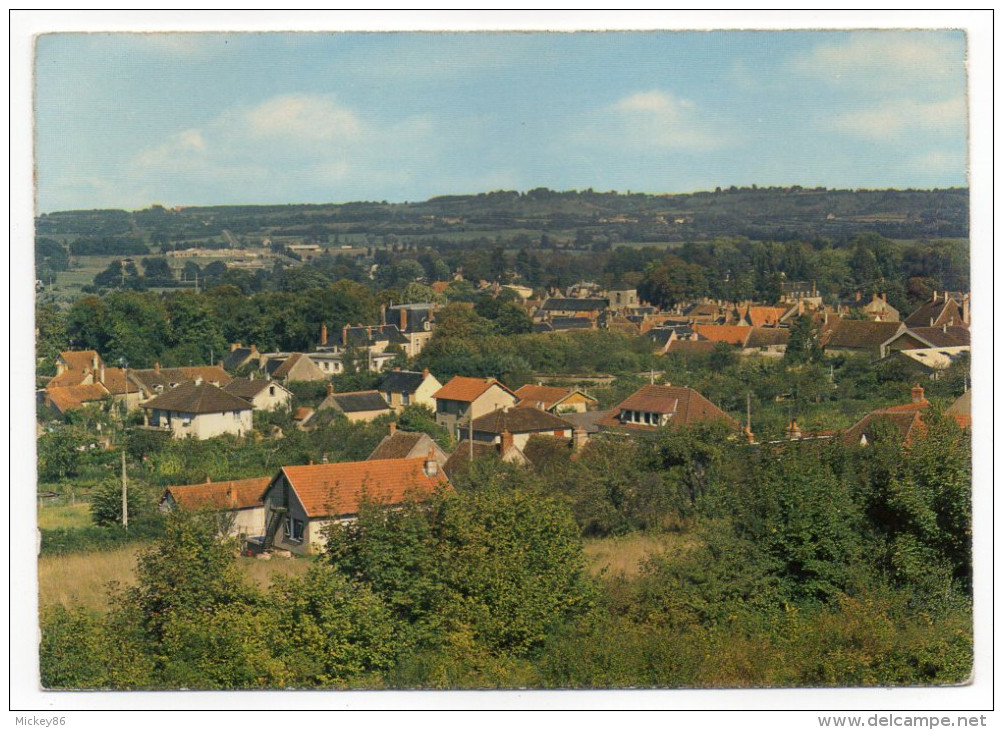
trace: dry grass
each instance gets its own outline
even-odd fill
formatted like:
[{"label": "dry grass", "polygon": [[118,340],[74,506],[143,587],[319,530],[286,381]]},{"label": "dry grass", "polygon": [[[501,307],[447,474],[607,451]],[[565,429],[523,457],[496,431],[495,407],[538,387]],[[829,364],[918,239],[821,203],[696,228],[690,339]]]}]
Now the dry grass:
[{"label": "dry grass", "polygon": [[242,557],[237,560],[239,565],[243,570],[245,575],[258,585],[263,590],[269,589],[273,583],[275,577],[294,576],[304,574],[313,561],[307,558],[299,558],[293,557],[289,558],[275,557],[269,560]]},{"label": "dry grass", "polygon": [[584,550],[588,568],[595,575],[605,574],[610,577],[621,575],[632,578],[639,573],[642,564],[649,557],[656,554],[668,557],[681,556],[699,546],[699,540],[692,533],[667,533],[651,535],[640,533],[634,533],[624,536],[585,540]]},{"label": "dry grass", "polygon": [[[80,605],[93,610],[104,611],[108,610],[107,585],[114,580],[123,585],[135,584],[136,557],[147,545],[134,544],[114,550],[43,556],[38,561],[39,606],[43,608],[60,603],[65,606]],[[249,579],[263,590],[270,588],[276,575],[283,576],[299,575],[305,572],[312,561],[304,558],[274,558],[267,561],[240,557],[237,563]]]},{"label": "dry grass", "polygon": [[37,511],[38,527],[46,530],[66,528],[70,529],[90,526],[92,523],[90,511],[90,504],[86,502],[78,502],[74,504],[51,505],[47,504],[39,507]]},{"label": "dry grass", "polygon": [[125,585],[135,582],[134,570],[138,553],[143,545],[131,545],[120,549],[106,551],[44,556],[40,557],[38,563],[39,604],[41,608],[60,603],[67,607],[78,604],[91,609],[103,611],[108,609],[106,585],[113,580]]}]

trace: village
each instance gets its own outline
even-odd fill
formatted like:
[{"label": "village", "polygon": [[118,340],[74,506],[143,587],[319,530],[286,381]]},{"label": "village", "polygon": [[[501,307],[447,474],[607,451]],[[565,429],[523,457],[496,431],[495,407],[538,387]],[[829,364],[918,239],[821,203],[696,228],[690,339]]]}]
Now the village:
[{"label": "village", "polygon": [[[513,388],[497,378],[457,374],[441,380],[430,369],[408,370],[435,335],[446,303],[440,301],[382,306],[377,322],[319,328],[313,349],[302,352],[263,352],[253,343],[233,343],[216,364],[137,369],[106,364],[101,353],[87,349],[60,352],[55,374],[38,393],[39,407],[56,419],[39,428],[39,436],[86,408],[113,412],[127,429],[167,435],[173,439],[282,439],[282,429],[258,424],[264,414],[284,414],[297,430],[312,431],[341,419],[349,424],[383,423],[385,435],[366,460],[333,462],[322,454],[316,463],[285,463],[253,478],[228,478],[168,486],[159,498],[160,510],[219,510],[231,516],[229,531],[246,555],[266,558],[275,555],[323,553],[327,525],[354,521],[364,500],[390,506],[445,490],[477,460],[490,458],[533,470],[533,455],[546,442],[577,456],[593,440],[621,439],[662,430],[718,423],[729,440],[758,445],[750,411],[727,412],[693,388],[664,381],[663,373],[638,373],[649,381],[606,409],[590,391],[604,378],[589,378],[575,385],[559,373],[535,373],[532,381]],[[636,288],[609,289],[587,281],[540,296],[532,288],[480,282],[487,298],[508,290],[512,301],[530,317],[536,334],[608,330],[648,343],[655,357],[708,356],[721,351],[744,358],[783,359],[799,326],[816,340],[795,345],[817,348],[827,356],[858,356],[872,362],[895,361],[913,382],[912,389],[902,388],[903,403],[860,414],[852,427],[844,430],[804,430],[792,416],[783,432],[788,441],[837,438],[866,447],[875,422],[892,423],[906,441],[923,427],[924,387],[969,354],[971,313],[968,293],[935,292],[913,312],[902,314],[877,293],[827,305],[812,282],[785,283],[779,300],[765,303],[700,299],[663,310],[639,299]],[[399,429],[396,416],[406,409],[424,409],[438,432]],[[349,372],[369,373],[377,384],[372,389],[338,392],[331,379]],[[962,428],[969,428],[971,395],[969,388],[946,409]],[[96,431],[90,448],[115,449],[114,435]],[[296,397],[303,384],[323,387],[318,401]],[[448,282],[431,282],[437,295],[448,291]]]}]

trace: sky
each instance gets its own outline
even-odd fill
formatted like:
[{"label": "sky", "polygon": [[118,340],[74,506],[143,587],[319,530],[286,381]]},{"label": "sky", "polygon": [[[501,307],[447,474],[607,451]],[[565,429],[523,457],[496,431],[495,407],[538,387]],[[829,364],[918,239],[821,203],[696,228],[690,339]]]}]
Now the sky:
[{"label": "sky", "polygon": [[919,188],[967,186],[966,38],[963,31],[786,31],[510,33],[240,33],[112,34],[56,33],[37,37],[35,64],[35,144],[38,212],[105,207],[136,209],[154,204],[179,205],[346,202],[356,200],[416,201],[439,195],[539,188],[685,192],[737,185],[796,185],[841,188]]}]

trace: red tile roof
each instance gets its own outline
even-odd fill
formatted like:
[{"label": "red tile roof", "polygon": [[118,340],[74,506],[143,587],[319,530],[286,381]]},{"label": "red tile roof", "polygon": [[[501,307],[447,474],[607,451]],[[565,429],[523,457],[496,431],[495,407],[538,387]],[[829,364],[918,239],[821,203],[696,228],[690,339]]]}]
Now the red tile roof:
[{"label": "red tile roof", "polygon": [[746,313],[752,327],[761,327],[767,325],[776,325],[788,310],[784,307],[754,306],[750,306]]},{"label": "red tile roof", "polygon": [[683,425],[714,420],[723,420],[737,428],[739,423],[692,388],[660,385],[645,385],[625,400],[606,418],[600,421],[600,425],[633,428],[655,428],[651,426],[646,427],[642,424],[624,424],[619,421],[619,414],[625,410],[665,414],[672,414],[669,425]]},{"label": "red tile roof", "polygon": [[180,508],[189,510],[206,509],[226,510],[251,508],[263,506],[262,495],[271,481],[271,476],[256,478],[167,487],[161,501],[169,494]]},{"label": "red tile roof", "polygon": [[438,400],[451,400],[465,402],[470,402],[474,401],[486,392],[493,385],[497,385],[513,396],[513,392],[496,379],[492,378],[485,379],[460,376],[455,376],[435,393],[431,396]]},{"label": "red tile roof", "polygon": [[100,401],[109,395],[108,391],[100,383],[59,387],[46,388],[46,400],[61,413],[80,407],[87,403]]},{"label": "red tile roof", "polygon": [[85,351],[67,351],[61,352],[59,356],[66,364],[69,369],[77,371],[82,371],[85,369],[92,369],[94,358],[97,357],[100,365],[101,359],[97,352],[93,350],[87,350]]},{"label": "red tile roof", "polygon": [[743,346],[753,327],[742,325],[723,325],[701,324],[698,323],[693,325],[693,329],[700,335],[708,340],[715,342],[722,342],[733,345]]},{"label": "red tile roof", "polygon": [[430,477],[424,473],[425,458],[362,461],[301,466],[286,466],[281,469],[309,517],[325,517],[357,514],[364,498],[386,504],[397,504],[413,497],[430,496],[436,489],[446,486],[448,482],[442,469]]},{"label": "red tile roof", "polygon": [[515,391],[515,395],[522,401],[526,401],[534,405],[539,402],[543,403],[545,408],[549,408],[559,401],[569,396],[571,392],[571,389],[559,387],[527,384],[521,387]]},{"label": "red tile roof", "polygon": [[716,343],[709,340],[677,340],[670,342],[665,354],[681,354],[685,355],[704,354],[708,354],[712,352]]}]

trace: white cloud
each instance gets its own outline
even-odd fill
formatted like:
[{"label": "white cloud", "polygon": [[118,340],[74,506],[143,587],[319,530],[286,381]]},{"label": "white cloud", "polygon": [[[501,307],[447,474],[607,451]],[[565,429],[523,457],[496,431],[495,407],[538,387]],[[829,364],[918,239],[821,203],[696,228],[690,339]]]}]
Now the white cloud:
[{"label": "white cloud", "polygon": [[838,35],[835,40],[821,43],[809,51],[795,57],[792,65],[795,72],[833,86],[882,92],[911,90],[939,94],[948,89],[957,94],[959,84],[964,82],[964,44],[959,33],[943,32],[856,31]]},{"label": "white cloud", "polygon": [[664,151],[681,150],[708,150],[728,145],[732,142],[722,133],[713,131],[714,125],[692,100],[680,98],[663,90],[651,90],[632,94],[597,112],[577,136],[578,140],[585,143]]},{"label": "white cloud", "polygon": [[948,100],[925,103],[904,99],[893,99],[874,105],[845,112],[832,119],[830,126],[836,131],[871,140],[894,140],[918,133],[963,136],[967,117],[967,109],[964,97],[955,97]]},{"label": "white cloud", "polygon": [[313,142],[348,138],[358,136],[362,130],[362,126],[355,112],[335,103],[334,99],[327,96],[303,94],[288,94],[272,98],[245,112],[241,117],[252,137],[294,139],[303,142]]}]

